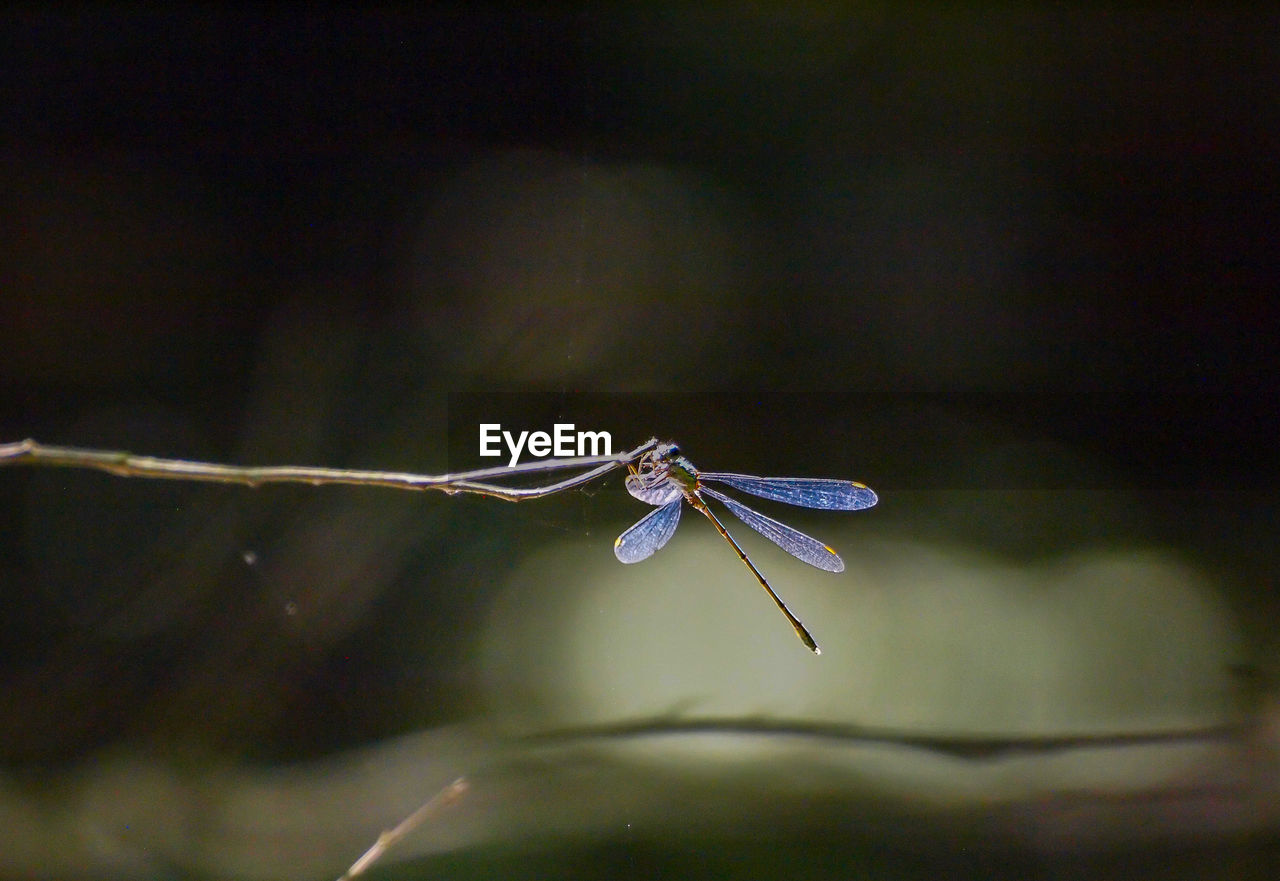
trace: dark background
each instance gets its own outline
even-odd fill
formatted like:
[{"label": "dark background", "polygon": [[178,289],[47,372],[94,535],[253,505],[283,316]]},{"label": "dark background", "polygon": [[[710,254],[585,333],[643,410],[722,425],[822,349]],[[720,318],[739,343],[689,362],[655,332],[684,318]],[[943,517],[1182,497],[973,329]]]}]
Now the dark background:
[{"label": "dark background", "polygon": [[[1139,523],[1098,515],[1102,535],[1173,546],[1232,578],[1233,600],[1264,646],[1275,606],[1275,382],[1280,213],[1280,18],[1248,9],[1119,4],[889,7],[456,6],[349,11],[282,7],[261,11],[95,5],[9,10],[0,25],[0,436],[221,461],[435,471],[466,466],[447,450],[449,394],[535,390],[561,400],[566,417],[585,393],[634,396],[614,414],[619,446],[677,436],[700,464],[732,471],[849,475],[881,489],[1082,488],[1134,493],[1146,512]],[[557,534],[610,536],[634,514],[615,479],[595,494],[520,506],[352,489],[189,487],[65,472],[0,472],[0,689],[6,695],[0,758],[16,767],[59,766],[107,744],[266,761],[303,758],[473,713],[466,647],[496,579],[522,555]],[[1082,528],[1065,514],[1010,536],[1008,521],[885,513],[912,530],[1029,558],[1075,542]]]}]

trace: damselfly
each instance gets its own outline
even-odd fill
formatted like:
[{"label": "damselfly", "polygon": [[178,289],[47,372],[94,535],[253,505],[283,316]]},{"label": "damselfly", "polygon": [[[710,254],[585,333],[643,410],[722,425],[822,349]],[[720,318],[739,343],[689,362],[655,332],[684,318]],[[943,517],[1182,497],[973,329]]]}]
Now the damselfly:
[{"label": "damselfly", "polygon": [[802,642],[816,654],[821,654],[818,645],[800,620],[789,609],[703,499],[705,495],[725,505],[741,521],[795,557],[815,567],[832,572],[843,572],[844,562],[831,548],[795,529],[758,512],[706,485],[712,481],[759,497],[802,507],[832,510],[860,510],[877,504],[877,495],[865,485],[851,481],[830,479],[761,477],[742,474],[700,471],[670,443],[662,443],[642,456],[624,482],[631,496],[658,507],[615,539],[615,554],[622,563],[636,563],[649,557],[668,542],[678,525],[683,500],[706,516],[722,537],[729,543],[793,627]]}]

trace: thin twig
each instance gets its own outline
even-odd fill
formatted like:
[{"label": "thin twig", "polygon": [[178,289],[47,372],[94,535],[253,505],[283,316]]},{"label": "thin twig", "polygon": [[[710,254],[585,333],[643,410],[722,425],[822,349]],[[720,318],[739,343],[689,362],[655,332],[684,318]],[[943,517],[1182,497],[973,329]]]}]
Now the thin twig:
[{"label": "thin twig", "polygon": [[381,832],[374,844],[351,865],[337,881],[349,881],[364,872],[392,846],[411,832],[433,815],[459,798],[468,790],[469,784],[465,777],[460,777],[437,793],[392,829]]},{"label": "thin twig", "polygon": [[[268,483],[304,483],[314,485],[342,484],[385,487],[407,490],[439,490],[449,494],[472,493],[513,501],[538,498],[579,486],[632,461],[656,445],[656,439],[651,439],[633,450],[615,455],[541,460],[508,467],[497,467],[437,476],[398,472],[340,469],[300,466],[239,466],[137,455],[124,451],[111,451],[45,445],[29,439],[15,443],[0,444],[0,465],[27,465],[95,469],[119,476],[238,484],[253,487]],[[587,472],[546,486],[523,488],[513,488],[485,482],[490,479],[597,465]]]}]

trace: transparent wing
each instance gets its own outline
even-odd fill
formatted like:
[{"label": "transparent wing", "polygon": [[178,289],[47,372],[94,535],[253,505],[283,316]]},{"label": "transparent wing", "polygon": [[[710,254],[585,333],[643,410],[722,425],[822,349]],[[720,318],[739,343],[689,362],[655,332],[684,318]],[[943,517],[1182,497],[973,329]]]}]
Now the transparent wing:
[{"label": "transparent wing", "polygon": [[698,480],[718,482],[752,495],[801,507],[836,510],[858,510],[874,506],[878,500],[876,494],[865,485],[852,481],[816,478],[780,478],[716,472],[698,472]]},{"label": "transparent wing", "polygon": [[725,505],[737,518],[793,556],[815,567],[832,572],[842,572],[845,568],[842,560],[835,552],[815,539],[793,528],[757,512],[713,489],[703,486],[700,491]]},{"label": "transparent wing", "polygon": [[654,479],[647,475],[633,474],[626,477],[625,486],[629,494],[639,500],[651,505],[666,505],[674,499],[683,498],[683,491],[677,483],[664,476]]},{"label": "transparent wing", "polygon": [[648,558],[667,543],[677,527],[683,502],[683,495],[652,511],[625,531],[616,539],[614,548],[616,557],[623,563],[629,564],[638,562]]}]

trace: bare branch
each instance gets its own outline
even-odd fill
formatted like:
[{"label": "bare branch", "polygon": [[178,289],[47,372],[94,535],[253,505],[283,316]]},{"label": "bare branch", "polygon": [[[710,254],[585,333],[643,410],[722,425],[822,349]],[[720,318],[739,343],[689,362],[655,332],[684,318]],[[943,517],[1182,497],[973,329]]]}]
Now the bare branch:
[{"label": "bare branch", "polygon": [[[438,490],[449,494],[472,493],[513,501],[538,498],[579,486],[632,461],[656,445],[656,439],[651,439],[633,450],[616,455],[542,460],[509,467],[497,467],[437,476],[398,472],[323,468],[302,466],[239,466],[137,455],[124,451],[109,451],[47,445],[29,439],[15,443],[0,444],[0,465],[24,465],[94,469],[120,476],[238,484],[253,487],[268,483],[304,483],[316,486],[335,484],[385,487],[406,490]],[[488,480],[572,468],[591,468],[582,474],[545,486],[522,488],[492,484]]]},{"label": "bare branch", "polygon": [[465,777],[461,777],[441,790],[392,829],[382,832],[374,844],[354,862],[337,881],[350,881],[367,870],[375,862],[391,847],[414,830],[425,821],[462,796],[469,789],[469,784]]}]

